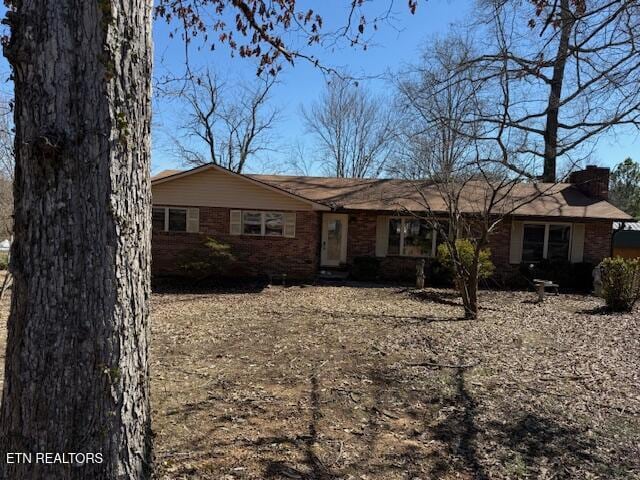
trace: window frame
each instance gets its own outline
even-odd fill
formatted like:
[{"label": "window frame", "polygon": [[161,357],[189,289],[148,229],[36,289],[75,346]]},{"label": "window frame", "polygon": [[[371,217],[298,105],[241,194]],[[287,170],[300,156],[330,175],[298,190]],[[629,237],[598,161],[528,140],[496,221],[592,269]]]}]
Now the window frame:
[{"label": "window frame", "polygon": [[398,254],[387,254],[387,256],[393,257],[420,258],[433,258],[436,256],[438,243],[437,240],[439,233],[438,229],[429,225],[429,222],[425,222],[430,226],[432,233],[431,252],[427,255],[409,255],[405,254],[405,246],[404,242],[405,238],[405,222],[418,221],[424,222],[424,220],[415,217],[399,216],[391,216],[387,218],[388,227],[387,236],[386,240],[387,244],[387,252],[389,247],[389,240],[391,235],[390,224],[391,220],[401,220],[400,229],[399,252]]},{"label": "window frame", "polygon": [[[159,206],[155,205],[157,206],[152,206],[152,217],[153,215],[153,209],[164,209],[164,228],[160,232],[183,233],[188,233],[188,207],[163,206]],[[185,215],[185,230],[169,230],[169,209],[174,210],[179,210],[184,211]]]},{"label": "window frame", "polygon": [[[286,216],[284,211],[273,211],[251,210],[241,210],[241,235],[246,236],[256,237],[277,238],[285,238],[285,230]],[[282,220],[282,230],[280,235],[266,234],[266,218],[267,214],[277,214],[281,216]],[[245,233],[244,227],[245,225],[244,217],[245,213],[254,214],[260,214],[260,233]]]},{"label": "window frame", "polygon": [[533,221],[522,221],[522,227],[521,256],[525,255],[524,254],[525,230],[527,225],[544,225],[545,227],[543,246],[543,254],[541,260],[526,260],[521,257],[521,262],[529,264],[535,264],[548,259],[548,246],[550,226],[561,226],[569,228],[569,233],[567,255],[566,261],[571,261],[572,254],[573,238],[574,232],[573,223],[567,222],[555,222]]}]

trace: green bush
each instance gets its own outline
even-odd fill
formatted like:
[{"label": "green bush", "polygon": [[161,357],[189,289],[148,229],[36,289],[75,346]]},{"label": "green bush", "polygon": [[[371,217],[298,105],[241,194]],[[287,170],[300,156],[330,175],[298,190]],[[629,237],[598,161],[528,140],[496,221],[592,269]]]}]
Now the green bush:
[{"label": "green bush", "polygon": [[627,259],[618,257],[604,259],[601,264],[601,275],[603,286],[603,295],[607,306],[611,311],[628,312],[632,311],[635,304],[640,298],[640,259]]},{"label": "green bush", "polygon": [[[455,244],[462,264],[469,270],[473,262],[474,252],[475,248],[471,241],[467,239],[458,239]],[[494,273],[495,268],[491,260],[491,254],[490,249],[486,248],[480,251],[479,260],[479,266],[478,279],[484,279],[488,278]],[[455,267],[453,261],[449,247],[445,244],[440,244],[437,252],[439,261],[453,271]]]},{"label": "green bush", "polygon": [[8,268],[8,254],[5,252],[0,252],[0,270],[7,270]]},{"label": "green bush", "polygon": [[354,279],[358,280],[369,281],[377,279],[379,274],[380,264],[379,258],[372,256],[360,256],[354,258],[351,273]]},{"label": "green bush", "polygon": [[180,273],[186,277],[196,280],[203,280],[215,276],[224,276],[228,273],[231,266],[235,263],[236,259],[231,250],[230,245],[222,243],[212,238],[208,237],[204,244],[204,248],[194,249],[184,253],[177,262]]}]

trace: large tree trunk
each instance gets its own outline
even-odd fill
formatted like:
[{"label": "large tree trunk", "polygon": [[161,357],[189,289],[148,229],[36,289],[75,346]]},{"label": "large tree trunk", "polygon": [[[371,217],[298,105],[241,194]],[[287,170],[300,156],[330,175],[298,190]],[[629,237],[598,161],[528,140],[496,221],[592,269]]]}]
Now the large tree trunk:
[{"label": "large tree trunk", "polygon": [[543,181],[553,183],[556,181],[557,147],[557,141],[559,125],[559,115],[562,90],[567,59],[569,52],[569,45],[571,33],[575,22],[575,19],[570,9],[569,0],[560,0],[561,29],[557,52],[556,54],[547,107],[547,115],[544,136],[545,147],[544,156],[544,162]]},{"label": "large tree trunk", "polygon": [[[15,174],[15,238],[12,248],[13,295],[10,312],[1,416],[1,473],[5,479],[101,479],[148,478],[151,458],[148,358],[148,320],[150,241],[149,135],[150,131],[151,0],[20,0],[7,16],[13,35],[4,53],[12,64],[15,86],[16,167]],[[99,452],[104,462],[77,465],[36,463],[35,452]],[[5,452],[33,452],[32,464],[7,464]]]}]

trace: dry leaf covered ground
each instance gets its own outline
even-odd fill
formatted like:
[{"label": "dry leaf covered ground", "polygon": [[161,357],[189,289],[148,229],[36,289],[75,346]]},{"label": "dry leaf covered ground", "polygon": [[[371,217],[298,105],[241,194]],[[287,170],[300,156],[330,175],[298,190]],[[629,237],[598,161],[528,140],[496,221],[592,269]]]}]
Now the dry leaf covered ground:
[{"label": "dry leaf covered ground", "polygon": [[[482,321],[458,320],[462,307],[450,291],[366,286],[315,286],[198,294],[153,294],[152,386],[158,474],[161,479],[307,479],[640,478],[640,314],[608,315],[599,311],[600,302],[590,297],[567,295],[551,296],[541,305],[532,303],[531,293],[482,292]],[[6,317],[6,299],[1,308]]]}]

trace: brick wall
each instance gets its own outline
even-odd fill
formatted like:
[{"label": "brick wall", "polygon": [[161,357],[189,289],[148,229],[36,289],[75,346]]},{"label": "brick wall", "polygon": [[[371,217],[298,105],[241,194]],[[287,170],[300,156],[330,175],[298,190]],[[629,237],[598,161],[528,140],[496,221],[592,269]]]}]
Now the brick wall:
[{"label": "brick wall", "polygon": [[595,264],[599,263],[602,259],[611,255],[612,221],[604,220],[585,222],[584,261]]},{"label": "brick wall", "polygon": [[347,263],[352,264],[355,257],[362,256],[375,256],[376,246],[377,212],[353,212],[349,214],[347,253]]},{"label": "brick wall", "polygon": [[[375,256],[377,215],[382,214],[389,214],[384,212],[351,212],[349,216],[349,233],[347,262],[352,265],[354,256]],[[606,257],[610,255],[611,235],[612,222],[607,220],[600,220],[596,221],[584,221],[585,227],[584,261],[596,264]],[[490,238],[490,245],[492,260],[496,268],[496,275],[500,277],[506,277],[519,267],[509,264],[511,228],[511,219],[507,218],[500,223]],[[405,279],[409,280],[415,277],[416,258],[395,256],[381,257],[381,276],[388,279]]]},{"label": "brick wall", "polygon": [[296,211],[296,234],[295,238],[230,235],[230,209],[224,208],[200,207],[200,222],[199,233],[168,232],[154,232],[152,238],[152,272],[157,275],[176,273],[176,264],[181,256],[192,249],[204,249],[203,244],[209,236],[230,245],[233,253],[238,258],[237,267],[229,274],[240,276],[250,276],[286,273],[290,278],[305,279],[313,277],[317,272],[319,260],[320,213],[312,211]]},{"label": "brick wall", "polygon": [[[608,220],[591,220],[587,221],[579,219],[572,220],[566,219],[568,223],[585,223],[585,236],[583,256],[583,261],[589,263],[596,265],[603,259],[611,255],[611,244],[612,222]],[[506,218],[498,227],[490,239],[490,247],[492,255],[492,260],[496,268],[496,277],[503,280],[508,279],[510,275],[518,271],[519,265],[513,265],[509,263],[511,223],[511,219]],[[542,219],[536,218],[531,221],[539,221]],[[549,221],[557,221],[555,218]]]},{"label": "brick wall", "polygon": [[600,167],[593,165],[588,165],[585,169],[571,173],[569,177],[569,183],[573,184],[586,195],[595,199],[606,200],[608,199],[609,182],[610,172],[609,168],[605,167]]},{"label": "brick wall", "polygon": [[[175,272],[177,259],[188,250],[201,248],[204,241],[210,236],[222,242],[230,244],[235,255],[239,258],[237,275],[263,275],[271,273],[286,273],[290,278],[309,279],[316,275],[319,268],[321,227],[320,223],[321,213],[310,211],[296,211],[296,238],[240,236],[229,236],[229,209],[200,207],[200,233],[154,232],[152,241],[153,269],[154,274],[170,274]],[[347,251],[347,263],[351,264],[356,256],[375,256],[376,242],[377,215],[383,212],[349,212]],[[595,264],[610,255],[611,233],[611,221],[586,221],[585,233],[584,260]],[[509,262],[511,224],[510,219],[505,219],[491,237],[490,246],[497,275],[507,275],[515,269]],[[381,259],[381,276],[388,279],[414,279],[417,258],[390,256]]]}]

